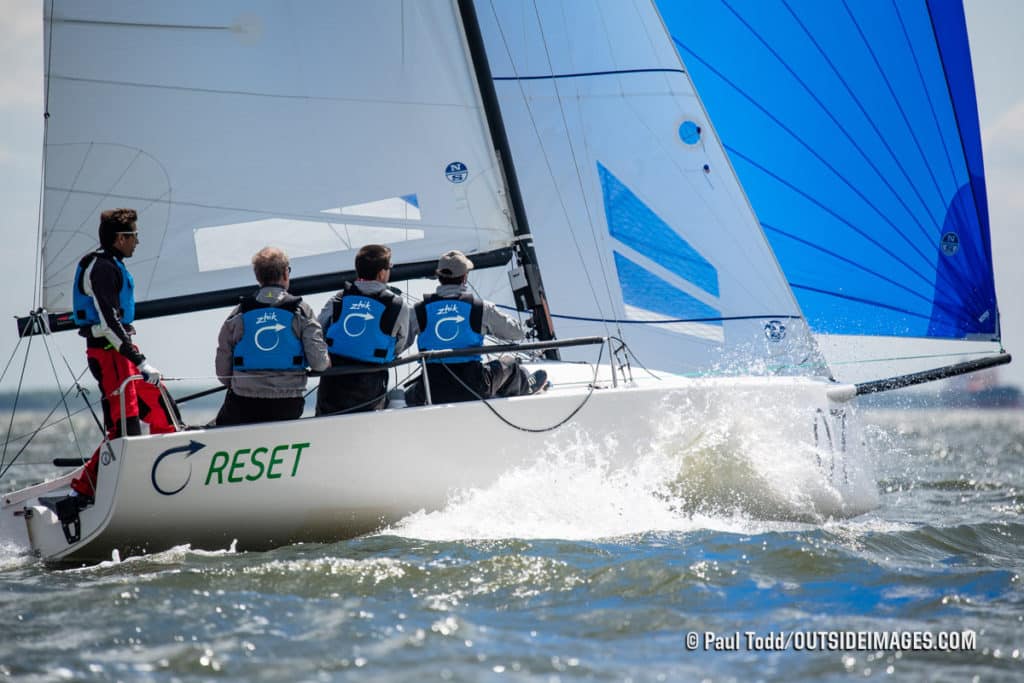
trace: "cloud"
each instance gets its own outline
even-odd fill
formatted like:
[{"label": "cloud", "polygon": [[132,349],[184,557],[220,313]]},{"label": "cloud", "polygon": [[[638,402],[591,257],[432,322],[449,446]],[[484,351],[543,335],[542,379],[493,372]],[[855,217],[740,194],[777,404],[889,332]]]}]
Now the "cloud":
[{"label": "cloud", "polygon": [[41,109],[42,93],[43,50],[42,41],[42,11],[40,3],[21,0],[0,0],[0,16],[4,17],[0,25],[0,63],[3,67],[0,71],[0,108],[9,109],[29,106]]},{"label": "cloud", "polygon": [[994,124],[988,127],[983,134],[984,155],[990,208],[995,220],[1003,219],[1016,223],[1024,210],[1024,193],[1020,192],[1024,184],[1024,99],[1021,99],[996,119]]},{"label": "cloud", "polygon": [[[1021,153],[1024,149],[1024,99],[1020,99],[999,116],[983,133],[983,142],[986,154],[986,162],[1003,163],[1009,161],[1019,163],[1021,159]],[[991,158],[987,155],[992,152]]]}]

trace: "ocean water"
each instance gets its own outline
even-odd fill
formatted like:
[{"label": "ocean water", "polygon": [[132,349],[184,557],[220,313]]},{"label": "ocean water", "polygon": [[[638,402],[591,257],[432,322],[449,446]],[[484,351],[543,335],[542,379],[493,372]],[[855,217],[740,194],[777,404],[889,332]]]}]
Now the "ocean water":
[{"label": "ocean water", "polygon": [[[783,444],[773,444],[771,462],[744,462],[727,441],[708,451],[690,444],[676,445],[685,468],[669,481],[656,465],[662,452],[628,472],[610,471],[589,447],[546,455],[531,467],[512,471],[489,488],[455,493],[444,510],[416,513],[378,534],[327,545],[296,545],[260,553],[194,551],[187,547],[82,568],[54,570],[13,548],[0,547],[0,681],[712,681],[803,680],[1024,681],[1024,411],[902,411],[863,413],[870,477],[852,494],[867,511],[840,519],[814,513],[829,496]],[[14,466],[1,485],[32,481],[37,468]],[[73,455],[67,435],[50,435],[49,453]]]}]

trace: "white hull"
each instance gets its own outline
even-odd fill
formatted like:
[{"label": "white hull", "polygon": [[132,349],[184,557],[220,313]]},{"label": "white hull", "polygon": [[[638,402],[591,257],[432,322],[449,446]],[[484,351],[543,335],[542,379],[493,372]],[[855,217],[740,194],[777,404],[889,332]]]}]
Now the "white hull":
[{"label": "white hull", "polygon": [[[439,510],[453,491],[492,484],[504,473],[582,440],[599,444],[612,439],[611,466],[626,467],[640,455],[658,451],[665,425],[687,414],[697,415],[676,435],[682,443],[698,439],[709,421],[772,435],[766,443],[783,443],[806,452],[808,464],[820,463],[822,475],[840,489],[851,484],[850,450],[856,443],[844,409],[828,400],[826,391],[836,385],[806,378],[720,378],[696,380],[670,376],[659,380],[647,378],[632,385],[596,389],[579,413],[558,430],[532,433],[509,427],[480,402],[395,409],[371,413],[117,439],[110,444],[114,458],[106,457],[101,464],[95,505],[81,511],[81,540],[69,545],[54,513],[39,503],[36,497],[66,490],[69,476],[5,495],[0,513],[0,540],[20,544],[50,562],[85,562],[156,551],[187,543],[196,548],[220,549],[237,542],[237,549],[261,550],[301,541],[330,542],[370,532],[420,510]],[[565,372],[580,373],[584,366],[547,365],[556,387],[542,395],[491,401],[491,406],[512,423],[534,429],[555,425],[574,411],[589,394],[586,384],[572,384]],[[858,509],[829,510],[826,514],[850,514]]]}]

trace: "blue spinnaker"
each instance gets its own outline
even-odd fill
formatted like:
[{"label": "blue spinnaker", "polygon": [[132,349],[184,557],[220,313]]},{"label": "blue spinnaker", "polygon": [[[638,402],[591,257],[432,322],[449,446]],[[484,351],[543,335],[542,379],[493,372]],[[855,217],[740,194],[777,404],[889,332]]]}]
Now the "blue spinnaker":
[{"label": "blue spinnaker", "polygon": [[979,126],[963,9],[958,0],[851,2],[847,0],[704,0],[685,4],[663,0],[656,3],[812,330],[820,333],[997,340],[999,335]]}]

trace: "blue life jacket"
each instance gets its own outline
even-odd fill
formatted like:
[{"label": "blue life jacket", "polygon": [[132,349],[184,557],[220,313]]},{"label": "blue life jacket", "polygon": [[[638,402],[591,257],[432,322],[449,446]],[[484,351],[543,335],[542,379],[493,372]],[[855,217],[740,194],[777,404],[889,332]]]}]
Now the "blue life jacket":
[{"label": "blue life jacket", "polygon": [[301,339],[295,334],[292,324],[302,298],[287,295],[277,306],[268,306],[257,301],[254,296],[245,297],[239,304],[243,323],[243,334],[234,349],[234,369],[240,372],[260,370],[301,371],[307,366]]},{"label": "blue life jacket", "polygon": [[371,363],[382,364],[394,361],[396,339],[391,333],[402,310],[402,300],[392,292],[386,289],[375,295],[366,295],[350,284],[343,290],[341,299],[333,304],[331,323],[325,332],[325,339],[330,353],[349,359]]},{"label": "blue life jacket", "polygon": [[92,297],[86,294],[84,287],[84,278],[86,269],[97,258],[107,258],[115,264],[121,272],[122,280],[118,298],[118,305],[121,323],[128,324],[133,323],[135,310],[134,287],[133,277],[127,269],[122,260],[103,251],[96,251],[85,256],[79,263],[75,272],[73,292],[73,306],[74,320],[77,326],[84,327],[101,323],[100,317]]},{"label": "blue life jacket", "polygon": [[[436,294],[424,296],[424,300],[414,306],[420,329],[418,342],[420,351],[456,349],[483,346],[484,336],[482,330],[483,302],[477,297],[467,292],[456,298],[440,298]],[[430,363],[458,363],[482,360],[480,355],[454,357],[428,361]]]}]

